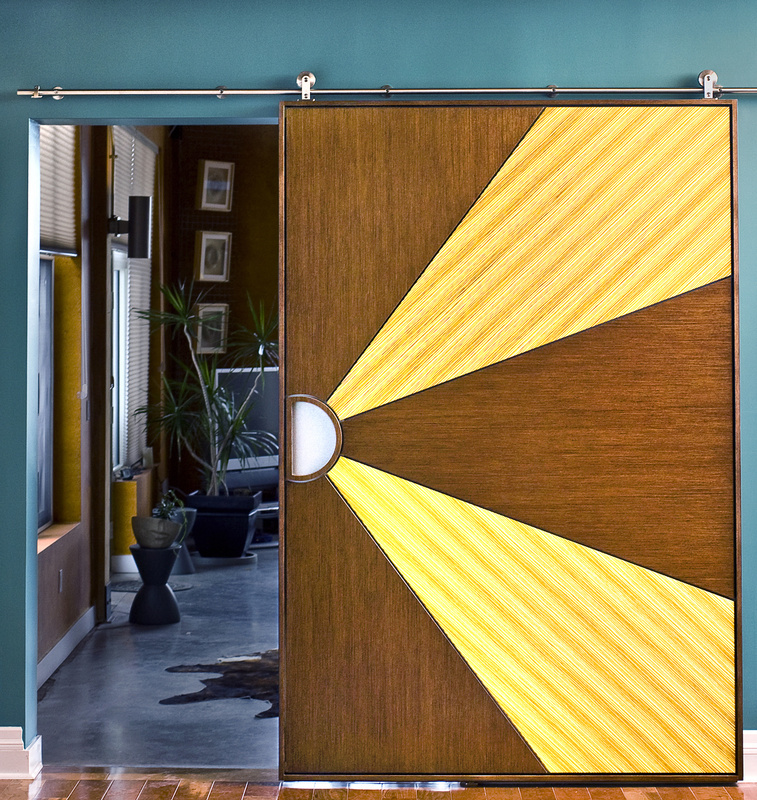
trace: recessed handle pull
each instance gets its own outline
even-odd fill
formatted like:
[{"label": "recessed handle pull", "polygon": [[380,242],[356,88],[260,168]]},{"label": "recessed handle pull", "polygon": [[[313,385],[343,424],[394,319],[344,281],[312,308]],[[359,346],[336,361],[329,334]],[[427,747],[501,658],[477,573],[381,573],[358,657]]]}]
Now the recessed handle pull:
[{"label": "recessed handle pull", "polygon": [[287,398],[287,410],[289,433],[288,480],[295,482],[305,482],[317,479],[329,471],[340,455],[342,444],[342,431],[339,419],[327,404],[309,395],[292,395]]}]

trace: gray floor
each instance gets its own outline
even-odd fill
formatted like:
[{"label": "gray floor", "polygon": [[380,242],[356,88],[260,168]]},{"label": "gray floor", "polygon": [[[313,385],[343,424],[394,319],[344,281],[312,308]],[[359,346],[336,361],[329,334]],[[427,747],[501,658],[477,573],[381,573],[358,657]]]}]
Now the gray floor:
[{"label": "gray floor", "polygon": [[134,626],[127,621],[133,593],[114,592],[112,598],[115,609],[111,623],[97,627],[41,689],[38,710],[44,763],[48,765],[276,769],[278,754],[278,719],[255,719],[255,714],[269,707],[265,701],[234,698],[179,705],[159,705],[161,699],[202,689],[201,678],[213,675],[168,673],[165,668],[182,665],[205,664],[276,648],[278,644],[278,549],[259,550],[257,565],[209,566],[198,558],[196,574],[176,576],[170,579],[192,587],[176,593],[182,617],[179,623],[166,626]]}]

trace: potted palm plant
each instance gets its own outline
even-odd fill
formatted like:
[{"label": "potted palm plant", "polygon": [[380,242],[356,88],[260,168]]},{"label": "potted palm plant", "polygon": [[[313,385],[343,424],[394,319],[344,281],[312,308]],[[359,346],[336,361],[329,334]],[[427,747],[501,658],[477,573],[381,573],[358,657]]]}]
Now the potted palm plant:
[{"label": "potted palm plant", "polygon": [[[244,553],[252,534],[254,511],[260,496],[232,496],[226,485],[226,475],[231,458],[244,461],[255,456],[278,453],[278,439],[270,432],[247,429],[246,419],[259,394],[261,381],[265,380],[264,367],[278,365],[278,351],[276,338],[277,320],[275,314],[267,312],[262,303],[256,308],[248,297],[249,324],[236,324],[226,335],[226,320],[199,312],[207,293],[195,292],[193,282],[160,286],[165,308],[144,310],[138,314],[166,331],[173,343],[173,372],[163,374],[160,402],[139,409],[137,413],[146,415],[150,429],[155,433],[164,432],[171,451],[195,461],[201,475],[202,490],[187,495],[186,504],[199,510],[193,533],[200,555],[238,556]],[[217,377],[220,366],[249,369],[250,381],[241,399],[218,382]],[[214,333],[225,338],[225,353],[209,352],[201,346],[201,339],[213,338]]]}]

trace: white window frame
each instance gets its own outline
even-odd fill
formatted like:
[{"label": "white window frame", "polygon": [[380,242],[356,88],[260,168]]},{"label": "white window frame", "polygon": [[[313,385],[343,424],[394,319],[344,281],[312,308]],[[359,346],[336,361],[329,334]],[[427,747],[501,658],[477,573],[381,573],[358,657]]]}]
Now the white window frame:
[{"label": "white window frame", "polygon": [[[111,237],[111,264],[114,284],[113,331],[112,357],[113,361],[112,432],[112,464],[114,472],[131,466],[141,459],[147,444],[145,418],[134,414],[136,409],[145,406],[148,400],[149,358],[149,323],[138,315],[138,311],[150,307],[151,259],[129,259],[126,254],[128,236]],[[155,196],[157,184],[156,170],[158,147],[132,128],[118,126],[111,129],[111,138],[117,154],[114,171],[114,213],[122,218],[128,218],[128,196],[133,195]],[[121,282],[117,290],[115,283],[117,279]]]},{"label": "white window frame", "polygon": [[125,246],[112,243],[110,253],[112,280],[112,383],[111,397],[112,411],[111,441],[113,470],[119,470],[126,466],[127,413],[127,342],[128,320],[128,260]]}]

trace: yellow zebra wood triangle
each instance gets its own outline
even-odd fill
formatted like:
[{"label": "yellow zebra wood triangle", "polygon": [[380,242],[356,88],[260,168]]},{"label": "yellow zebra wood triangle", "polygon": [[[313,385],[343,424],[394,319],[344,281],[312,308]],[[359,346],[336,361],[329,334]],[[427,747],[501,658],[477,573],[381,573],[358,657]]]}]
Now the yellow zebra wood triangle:
[{"label": "yellow zebra wood triangle", "polygon": [[735,773],[734,642],[734,602],[724,598],[342,457],[329,472],[330,480],[550,773]]},{"label": "yellow zebra wood triangle", "polygon": [[341,420],[730,275],[731,271],[731,186],[730,109],[716,106],[547,107],[327,401]]}]

